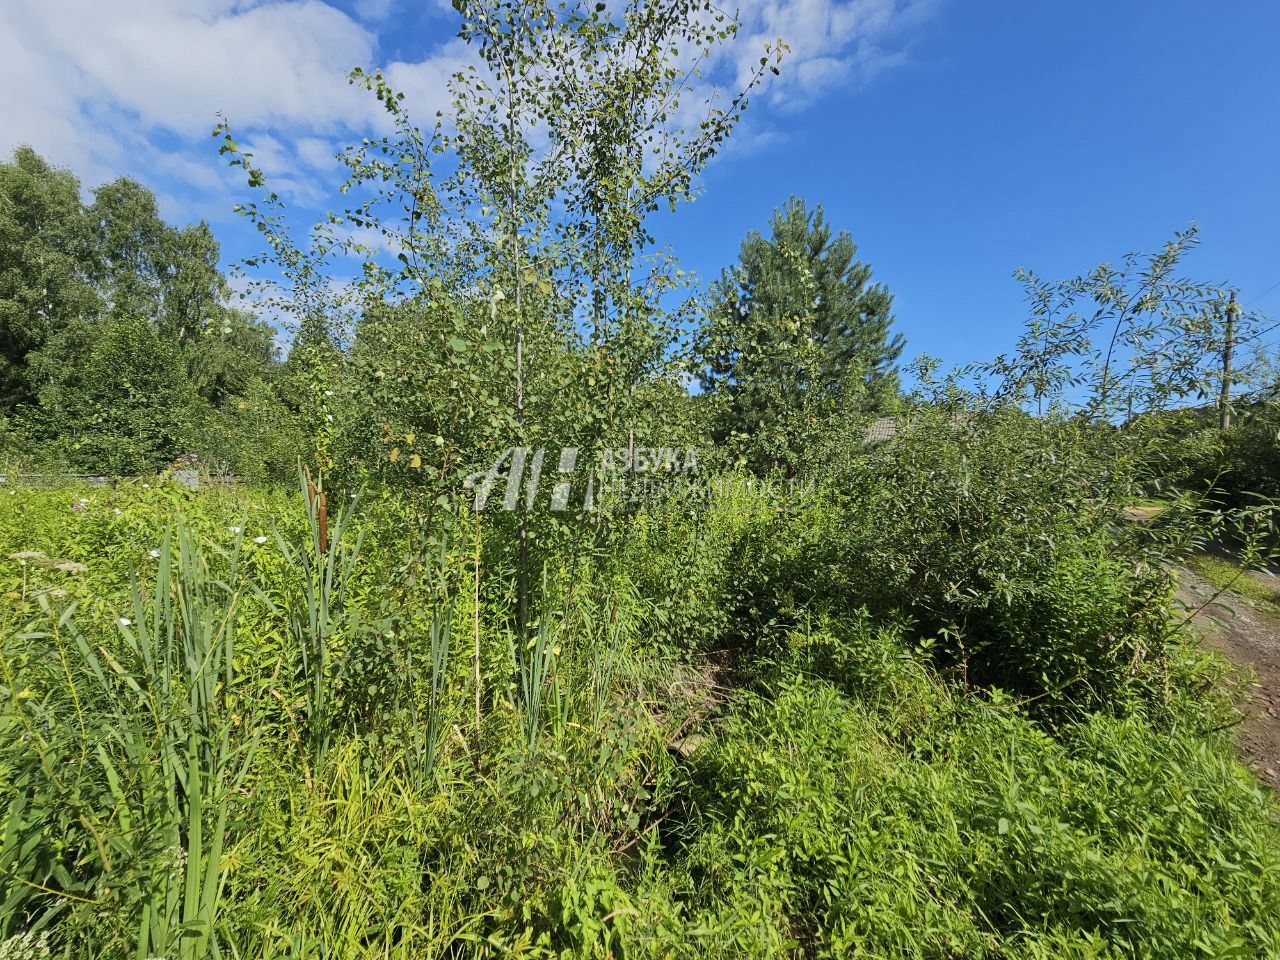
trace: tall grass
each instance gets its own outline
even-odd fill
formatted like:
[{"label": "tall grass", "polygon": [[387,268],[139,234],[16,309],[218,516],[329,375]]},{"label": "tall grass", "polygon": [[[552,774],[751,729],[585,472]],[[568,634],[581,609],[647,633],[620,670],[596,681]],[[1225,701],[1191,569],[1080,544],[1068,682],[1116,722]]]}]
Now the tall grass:
[{"label": "tall grass", "polygon": [[[26,747],[25,793],[11,806],[2,860],[16,882],[5,902],[3,929],[44,923],[70,905],[118,904],[122,917],[132,916],[132,931],[114,930],[136,957],[169,956],[190,960],[218,955],[215,936],[225,876],[224,860],[232,805],[245,776],[255,744],[251,715],[235,701],[234,648],[238,591],[216,578],[190,534],[181,526],[163,539],[154,579],[145,586],[134,578],[130,617],[119,617],[117,642],[91,641],[78,626],[74,604],[55,618],[51,627],[25,632],[20,640],[56,650],[57,668],[42,696],[20,700],[5,722],[22,728]],[[62,835],[44,833],[56,825]]]},{"label": "tall grass", "polygon": [[525,741],[530,748],[536,745],[543,730],[547,698],[558,699],[559,695],[555,675],[555,666],[558,650],[554,640],[548,614],[545,610],[536,623],[534,636],[522,645],[518,639],[513,640],[513,658],[519,686],[519,704]]},{"label": "tall grass", "polygon": [[300,473],[300,484],[307,511],[308,539],[297,546],[277,529],[274,538],[289,567],[296,573],[294,588],[286,602],[286,612],[291,633],[300,654],[306,714],[306,739],[312,764],[319,762],[330,747],[332,732],[332,707],[330,699],[333,678],[330,657],[334,639],[338,634],[359,635],[362,626],[360,606],[349,602],[349,591],[358,568],[363,541],[363,529],[356,529],[354,542],[350,538],[358,496],[351,497],[331,524],[322,490],[317,492],[306,475]]},{"label": "tall grass", "polygon": [[430,785],[440,756],[447,703],[453,610],[451,606],[443,610],[439,607],[432,610],[428,632],[426,702],[426,721],[422,723],[411,677],[410,682],[410,701],[406,706],[412,719],[413,738],[406,753],[406,763],[414,783],[421,789]]},{"label": "tall grass", "polygon": [[[244,522],[282,530],[274,544],[228,541],[230,518],[193,499],[181,502],[189,516],[133,581],[95,563],[61,608],[46,570],[21,609],[34,625],[0,641],[0,950],[39,954],[41,939],[66,958],[229,957],[348,958],[942,956],[1132,956],[1263,955],[1280,948],[1275,804],[1230,754],[1222,705],[1205,696],[1215,669],[1171,639],[1160,667],[1171,692],[1159,711],[1136,699],[1049,725],[1030,703],[966,680],[895,603],[864,608],[872,578],[892,575],[846,547],[890,526],[857,506],[821,501],[781,513],[744,489],[696,514],[671,510],[639,517],[629,543],[546,571],[534,626],[522,644],[511,635],[500,526],[486,533],[488,575],[473,584],[471,551],[423,564],[396,534],[414,505],[382,499],[330,519],[294,498]],[[1026,648],[1063,643],[1059,621],[1119,600],[1060,562],[1035,587],[1051,616],[1018,624]],[[895,550],[932,537],[897,513]],[[145,557],[153,537],[109,541],[116,556]],[[969,533],[1007,527],[1000,513],[964,514]],[[455,655],[458,629],[476,635],[474,664]],[[19,566],[11,563],[2,589],[21,599]]]}]

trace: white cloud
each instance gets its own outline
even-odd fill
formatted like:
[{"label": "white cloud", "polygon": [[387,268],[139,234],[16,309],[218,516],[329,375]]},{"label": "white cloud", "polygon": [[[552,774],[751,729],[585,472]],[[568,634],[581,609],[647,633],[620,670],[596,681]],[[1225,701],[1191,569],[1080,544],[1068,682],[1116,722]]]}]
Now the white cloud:
[{"label": "white cloud", "polygon": [[337,169],[341,164],[337,158],[338,148],[335,143],[319,137],[300,137],[294,145],[299,158],[310,167],[318,171],[329,171]]},{"label": "white cloud", "polygon": [[230,177],[208,134],[223,112],[266,172],[281,177],[276,186],[283,195],[314,205],[325,193],[300,172],[299,159],[318,170],[320,154],[313,143],[294,151],[293,139],[354,133],[381,121],[379,106],[367,92],[347,84],[349,68],[376,62],[376,35],[335,7],[313,0],[7,0],[0,9],[0,83],[11,94],[0,102],[0,157],[20,143],[29,143],[54,162],[71,167],[89,186],[126,173],[152,180],[159,174],[197,191],[226,190],[243,179]]},{"label": "white cloud", "polygon": [[[399,0],[356,0],[351,15],[322,0],[1,0],[0,5],[0,87],[10,94],[0,101],[0,159],[19,143],[29,143],[58,164],[69,166],[90,186],[122,174],[137,175],[171,198],[191,194],[190,211],[227,211],[230,193],[243,191],[243,175],[229,170],[207,135],[222,112],[283,197],[310,206],[321,206],[340,171],[334,156],[340,144],[388,125],[382,107],[370,94],[346,82],[350,67],[383,64],[390,84],[403,92],[415,121],[429,127],[437,110],[447,110],[449,77],[474,56],[441,21],[441,40],[421,61],[380,59],[380,30],[399,50],[405,42],[389,20],[410,7]],[[803,108],[837,84],[859,83],[902,60],[901,40],[940,0],[757,0],[746,5],[739,37],[705,65],[706,76],[692,84],[678,116],[693,125],[704,116],[704,99],[738,87],[756,65],[764,44],[780,38],[791,47],[779,77],[770,79],[762,101],[786,109]],[[755,113],[738,136],[758,143],[770,135],[768,119]]]},{"label": "white cloud", "polygon": [[84,124],[74,92],[61,83],[53,63],[32,45],[9,16],[0,14],[0,87],[6,91],[6,96],[0,100],[0,149],[5,153],[20,144],[27,143],[58,158],[62,162],[83,169],[95,148],[93,127]]},{"label": "white cloud", "polygon": [[765,45],[780,40],[790,48],[783,58],[780,76],[771,79],[766,92],[771,105],[800,109],[838,84],[850,82],[862,84],[884,70],[903,62],[903,52],[889,47],[932,14],[942,0],[765,0],[742,12],[738,36],[730,48],[716,59],[720,62],[732,58],[736,84],[742,86],[756,67]]},{"label": "white cloud", "polygon": [[272,177],[293,172],[296,164],[284,144],[276,137],[269,134],[259,134],[242,144],[243,150],[252,157],[253,164],[267,175]]},{"label": "white cloud", "polygon": [[375,37],[344,13],[316,0],[242,4],[227,0],[116,0],[11,0],[7,16],[32,46],[65,71],[62,83],[78,99],[113,103],[135,114],[142,124],[193,136],[208,132],[220,110],[246,125],[297,122],[319,127],[336,125],[361,110],[363,98],[346,84],[345,73],[351,66],[372,62]]},{"label": "white cloud", "polygon": [[431,58],[417,62],[392,62],[384,71],[388,82],[394,89],[405,94],[405,101],[415,122],[425,128],[430,127],[437,111],[447,112],[449,108],[449,96],[448,83],[453,74],[474,59],[464,42],[455,38],[439,48]]},{"label": "white cloud", "polygon": [[363,21],[374,23],[381,23],[389,18],[397,6],[397,0],[355,0],[354,7],[356,16]]}]

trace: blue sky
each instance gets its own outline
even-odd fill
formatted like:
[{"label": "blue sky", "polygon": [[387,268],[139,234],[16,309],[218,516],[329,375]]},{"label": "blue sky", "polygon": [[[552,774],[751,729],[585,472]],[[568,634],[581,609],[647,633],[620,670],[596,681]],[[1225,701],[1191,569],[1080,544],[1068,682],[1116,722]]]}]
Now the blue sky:
[{"label": "blue sky", "polygon": [[[764,39],[780,33],[793,50],[779,80],[753,106],[734,146],[707,171],[698,202],[656,222],[658,239],[707,279],[733,260],[740,239],[792,193],[823,204],[834,226],[851,230],[863,256],[896,294],[898,327],[908,338],[908,355],[926,351],[952,364],[987,357],[1011,345],[1026,314],[1013,269],[1025,265],[1050,278],[1072,274],[1135,249],[1150,250],[1195,220],[1204,242],[1187,265],[1191,274],[1240,286],[1245,302],[1280,316],[1280,271],[1280,67],[1273,51],[1280,32],[1280,4],[1258,0],[1211,5],[1183,0],[1054,4],[940,0],[759,0],[742,3],[743,36],[717,65],[717,78],[728,83]],[[219,109],[226,112],[304,221],[333,203],[333,149],[376,124],[377,105],[344,83],[350,66],[383,66],[425,119],[445,104],[444,79],[468,54],[453,37],[453,16],[444,0],[7,0],[0,10],[0,82],[10,94],[0,106],[0,152],[24,141],[80,174],[87,188],[119,174],[135,175],[157,190],[169,220],[209,219],[229,260],[255,251],[255,237],[229,211],[242,194],[240,182],[217,158],[208,132]]]}]

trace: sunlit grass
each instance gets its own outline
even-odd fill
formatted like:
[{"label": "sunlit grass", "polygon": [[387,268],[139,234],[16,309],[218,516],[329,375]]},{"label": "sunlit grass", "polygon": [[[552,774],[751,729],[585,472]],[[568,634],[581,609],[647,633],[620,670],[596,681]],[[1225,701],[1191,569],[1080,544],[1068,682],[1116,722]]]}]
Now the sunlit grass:
[{"label": "sunlit grass", "polygon": [[[475,559],[470,517],[407,574],[398,505],[372,497],[322,522],[314,500],[249,491],[239,504],[167,491],[120,489],[71,512],[65,494],[33,493],[21,517],[0,515],[0,558],[33,550],[83,563],[75,572],[9,558],[0,576],[18,632],[0,635],[0,877],[19,880],[0,901],[0,948],[18,949],[35,923],[64,956],[305,957],[745,957],[836,956],[1087,955],[1104,934],[1117,952],[1173,957],[1243,943],[1258,956],[1280,948],[1280,849],[1270,801],[1235,758],[1219,717],[1193,663],[1175,665],[1169,703],[1104,711],[1047,730],[1024,698],[962,683],[902,622],[841,602],[810,618],[796,608],[822,586],[820,563],[846,577],[850,552],[822,553],[860,514],[835,507],[777,516],[765,495],[742,490],[693,519],[678,511],[646,515],[624,549],[583,559],[573,571],[548,564],[530,637],[515,644],[501,553]],[[1055,631],[1115,603],[1088,573],[1091,554],[1065,564],[1067,540],[1054,551]],[[1044,646],[1061,641],[1039,621],[1025,621]],[[183,539],[155,532],[181,517]]]},{"label": "sunlit grass", "polygon": [[1239,566],[1227,559],[1210,554],[1200,553],[1192,556],[1186,560],[1186,567],[1218,587],[1232,592],[1246,601],[1259,612],[1280,621],[1280,579],[1276,580],[1276,586],[1271,587],[1260,581],[1259,577],[1247,572],[1242,572]]}]

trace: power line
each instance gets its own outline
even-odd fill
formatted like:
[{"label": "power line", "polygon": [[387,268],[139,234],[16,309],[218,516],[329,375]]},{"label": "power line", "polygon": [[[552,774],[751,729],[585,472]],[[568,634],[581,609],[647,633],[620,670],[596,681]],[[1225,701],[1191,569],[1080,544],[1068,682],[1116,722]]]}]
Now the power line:
[{"label": "power line", "polygon": [[1251,306],[1259,301],[1278,288],[1280,288],[1280,280],[1277,281],[1261,294],[1257,296],[1247,303],[1246,306]]},{"label": "power line", "polygon": [[1236,341],[1234,345],[1240,346],[1254,341],[1280,328],[1280,320],[1263,329]]}]

